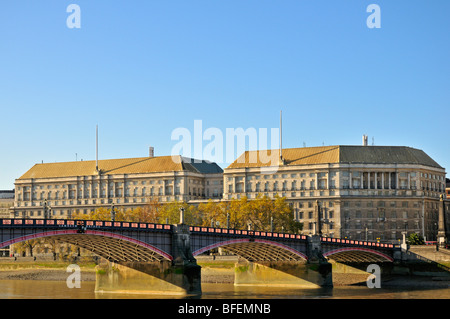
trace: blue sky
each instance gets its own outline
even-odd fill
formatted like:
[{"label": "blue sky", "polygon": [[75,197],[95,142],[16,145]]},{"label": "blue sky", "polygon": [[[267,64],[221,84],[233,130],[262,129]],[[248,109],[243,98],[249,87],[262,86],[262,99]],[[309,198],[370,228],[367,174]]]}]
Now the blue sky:
[{"label": "blue sky", "polygon": [[[147,156],[149,145],[155,146],[155,155],[169,155],[176,141],[171,140],[172,130],[182,127],[193,131],[194,120],[202,120],[203,128],[214,127],[225,132],[226,128],[278,128],[279,110],[283,109],[283,147],[334,145],[360,145],[362,135],[366,133],[375,145],[402,145],[422,149],[442,166],[450,168],[450,154],[448,126],[450,95],[450,0],[399,0],[395,1],[365,0],[284,0],[278,1],[258,0],[118,1],[82,0],[4,0],[0,7],[0,189],[13,189],[14,180],[36,163],[95,159],[95,125],[99,125],[100,159]],[[72,3],[79,5],[81,12],[81,29],[71,29],[66,26],[67,8]],[[377,3],[381,9],[381,29],[367,28],[367,5]]]}]

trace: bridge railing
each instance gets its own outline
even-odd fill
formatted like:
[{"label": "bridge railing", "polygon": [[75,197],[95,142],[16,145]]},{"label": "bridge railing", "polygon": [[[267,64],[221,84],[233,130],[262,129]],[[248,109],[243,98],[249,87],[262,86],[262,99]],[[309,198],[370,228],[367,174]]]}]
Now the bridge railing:
[{"label": "bridge railing", "polygon": [[144,230],[161,230],[172,231],[173,225],[165,224],[144,223],[136,222],[114,221],[85,220],[56,219],[0,219],[0,227],[4,226],[13,227],[53,227],[76,228],[81,225],[87,228],[102,228],[109,229],[114,228]]},{"label": "bridge railing", "polygon": [[291,239],[306,240],[308,236],[299,234],[279,233],[273,232],[257,231],[243,230],[235,229],[219,228],[196,226],[190,226],[190,231],[194,233],[220,234],[235,235],[258,237],[280,238]]},{"label": "bridge railing", "polygon": [[[76,228],[81,225],[87,229],[91,228],[102,229],[109,229],[113,228],[120,229],[150,230],[173,231],[173,225],[167,224],[144,223],[138,222],[115,221],[93,220],[52,219],[0,219],[0,227],[4,226],[13,227],[53,227]],[[285,233],[245,230],[197,226],[190,226],[190,231],[194,233],[223,234],[270,238],[285,239],[304,240],[308,239],[306,235]],[[325,243],[332,243],[348,245],[353,245],[382,248],[394,248],[393,244],[382,243],[366,241],[326,237],[321,237],[321,241]]]},{"label": "bridge railing", "polygon": [[[298,234],[280,233],[259,231],[239,230],[235,229],[219,228],[209,227],[195,226],[191,226],[189,231],[193,232],[213,234],[226,234],[237,235],[252,236],[261,237],[280,238],[306,240],[308,236]],[[327,237],[321,237],[321,242],[327,243],[333,243],[347,245],[352,245],[382,248],[394,248],[393,244],[365,241],[346,239],[335,238]]]},{"label": "bridge railing", "polygon": [[326,237],[321,237],[321,241],[324,242],[335,243],[340,244],[351,245],[366,246],[370,247],[387,248],[394,248],[394,244],[381,243],[377,242],[363,241],[347,239],[336,238]]}]

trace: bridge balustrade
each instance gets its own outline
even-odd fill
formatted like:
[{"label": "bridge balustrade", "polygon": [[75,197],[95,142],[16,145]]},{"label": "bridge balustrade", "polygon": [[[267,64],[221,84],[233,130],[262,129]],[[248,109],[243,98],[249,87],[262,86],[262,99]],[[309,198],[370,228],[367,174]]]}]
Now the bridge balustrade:
[{"label": "bridge balustrade", "polygon": [[172,231],[173,225],[165,224],[143,223],[138,222],[106,221],[82,220],[51,219],[0,219],[0,226],[17,227],[46,227],[55,228],[53,227],[75,228],[82,224],[85,228],[107,229],[130,229],[156,231]]},{"label": "bridge balustrade", "polygon": [[221,228],[206,227],[198,226],[191,226],[190,229],[191,233],[215,234],[221,234],[236,235],[257,237],[272,238],[289,239],[306,240],[307,236],[305,235],[284,233],[269,232],[259,231],[254,231],[233,229]]},{"label": "bridge balustrade", "polygon": [[347,245],[351,245],[366,246],[370,247],[389,248],[394,248],[393,244],[374,242],[345,239],[335,238],[325,237],[321,237],[321,241],[324,242],[340,244]]}]

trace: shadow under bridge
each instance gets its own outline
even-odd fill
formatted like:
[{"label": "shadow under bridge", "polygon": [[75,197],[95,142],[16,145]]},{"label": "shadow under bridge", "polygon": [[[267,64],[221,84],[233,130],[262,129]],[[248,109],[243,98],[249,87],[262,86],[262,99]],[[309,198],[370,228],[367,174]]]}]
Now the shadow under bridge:
[{"label": "shadow under bridge", "polygon": [[307,236],[280,233],[264,232],[204,227],[191,227],[191,233],[190,238],[193,255],[196,256],[213,249],[221,247],[242,258],[250,262],[285,261],[292,261],[303,262],[308,259],[306,252],[307,246]]}]

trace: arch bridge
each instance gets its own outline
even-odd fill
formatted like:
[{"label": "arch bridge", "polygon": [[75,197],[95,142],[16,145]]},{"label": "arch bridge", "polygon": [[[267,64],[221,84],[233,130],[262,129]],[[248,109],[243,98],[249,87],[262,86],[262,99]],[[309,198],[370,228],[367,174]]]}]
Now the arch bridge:
[{"label": "arch bridge", "polygon": [[333,259],[339,262],[357,262],[366,263],[393,262],[396,249],[393,245],[371,242],[283,233],[190,226],[183,224],[172,225],[134,222],[54,219],[0,219],[0,248],[28,240],[42,238],[50,238],[66,243],[72,244],[93,252],[109,261],[124,265],[152,275],[184,289],[188,293],[197,294],[200,290],[200,267],[196,263],[195,257],[212,249],[222,247],[250,263],[257,263],[273,268],[279,268],[298,277],[303,276],[306,270],[298,270],[299,265],[319,264],[319,268],[313,267],[324,277],[317,280],[319,286],[330,284],[331,272],[327,259]]}]

